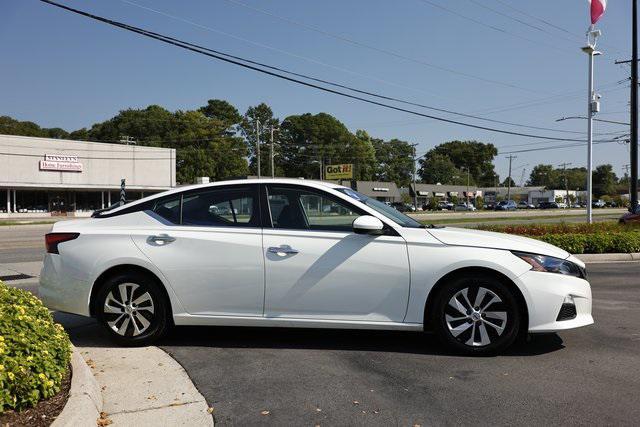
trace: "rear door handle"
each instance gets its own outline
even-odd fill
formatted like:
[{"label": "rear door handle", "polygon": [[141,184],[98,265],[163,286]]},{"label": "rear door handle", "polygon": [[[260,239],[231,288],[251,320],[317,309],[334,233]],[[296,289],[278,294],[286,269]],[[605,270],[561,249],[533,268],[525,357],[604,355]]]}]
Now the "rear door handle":
[{"label": "rear door handle", "polygon": [[164,245],[172,242],[176,240],[175,238],[166,234],[160,234],[158,235],[153,235],[151,236],[146,240],[150,243],[158,245]]},{"label": "rear door handle", "polygon": [[278,254],[276,255],[283,256],[297,254],[299,253],[299,251],[292,248],[288,245],[282,245],[278,247],[270,247],[268,248],[268,252]]}]

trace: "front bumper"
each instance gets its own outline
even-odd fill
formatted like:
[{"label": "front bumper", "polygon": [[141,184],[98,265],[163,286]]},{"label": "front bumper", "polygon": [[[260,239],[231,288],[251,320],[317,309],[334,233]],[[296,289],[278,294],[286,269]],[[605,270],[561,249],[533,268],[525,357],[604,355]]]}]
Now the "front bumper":
[{"label": "front bumper", "polygon": [[[529,315],[529,332],[534,333],[555,332],[589,325],[595,323],[591,313],[592,307],[591,285],[586,280],[566,275],[533,271],[529,271],[518,278],[527,300]],[[557,320],[563,304],[569,295],[575,304],[576,314],[574,318],[566,320]]]}]

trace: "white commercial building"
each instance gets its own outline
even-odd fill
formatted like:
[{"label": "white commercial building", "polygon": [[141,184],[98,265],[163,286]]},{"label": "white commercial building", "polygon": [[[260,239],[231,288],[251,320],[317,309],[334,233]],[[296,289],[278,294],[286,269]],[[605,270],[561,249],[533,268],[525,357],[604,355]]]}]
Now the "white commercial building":
[{"label": "white commercial building", "polygon": [[167,190],[176,186],[176,154],[174,149],[129,145],[6,135],[0,135],[0,217],[33,217],[59,215],[86,216],[96,209],[104,208],[120,200],[121,179],[125,179],[126,200],[137,199],[153,193]]}]

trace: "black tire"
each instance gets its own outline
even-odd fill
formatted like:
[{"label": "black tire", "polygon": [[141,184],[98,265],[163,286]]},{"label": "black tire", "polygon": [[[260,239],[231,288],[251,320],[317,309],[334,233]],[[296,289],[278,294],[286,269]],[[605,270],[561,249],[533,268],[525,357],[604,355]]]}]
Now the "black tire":
[{"label": "black tire", "polygon": [[[143,273],[135,272],[125,272],[109,277],[102,286],[96,297],[95,313],[98,321],[113,341],[123,346],[144,346],[149,345],[163,336],[166,332],[170,323],[168,318],[169,314],[168,302],[164,294],[154,279]],[[122,304],[122,288],[125,288],[125,304]]]},{"label": "black tire", "polygon": [[[432,312],[431,321],[435,332],[442,342],[457,352],[469,355],[490,355],[499,353],[511,345],[518,336],[521,318],[518,302],[511,289],[496,277],[486,274],[475,274],[456,277],[441,288],[436,298]],[[454,301],[454,296],[459,304]]]}]

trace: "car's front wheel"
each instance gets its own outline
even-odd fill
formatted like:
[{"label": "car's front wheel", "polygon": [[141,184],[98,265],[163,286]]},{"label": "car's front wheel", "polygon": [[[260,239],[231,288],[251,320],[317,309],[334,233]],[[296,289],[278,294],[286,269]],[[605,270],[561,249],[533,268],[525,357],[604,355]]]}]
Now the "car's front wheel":
[{"label": "car's front wheel", "polygon": [[503,350],[512,344],[517,337],[520,324],[520,314],[517,301],[510,289],[498,279],[490,275],[478,274],[458,277],[440,289],[435,302],[432,318],[436,333],[443,342],[457,351],[467,354],[494,354]]},{"label": "car's front wheel", "polygon": [[163,292],[152,278],[138,272],[132,272],[115,275],[107,279],[98,293],[96,303],[96,317],[112,339],[121,345],[132,346],[141,346],[148,345],[159,338],[166,332],[168,325],[168,315],[167,302]]}]

